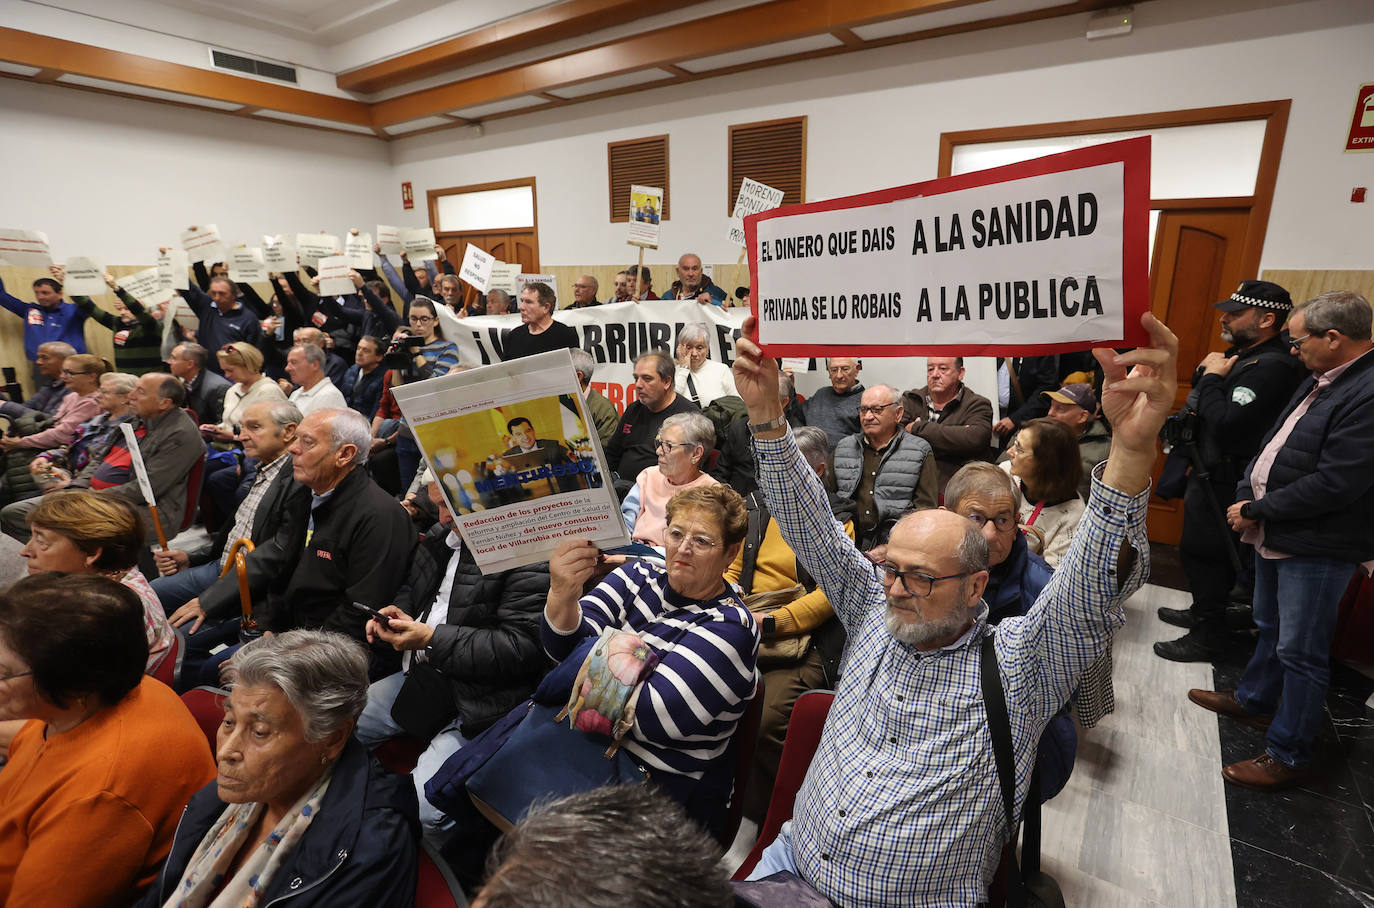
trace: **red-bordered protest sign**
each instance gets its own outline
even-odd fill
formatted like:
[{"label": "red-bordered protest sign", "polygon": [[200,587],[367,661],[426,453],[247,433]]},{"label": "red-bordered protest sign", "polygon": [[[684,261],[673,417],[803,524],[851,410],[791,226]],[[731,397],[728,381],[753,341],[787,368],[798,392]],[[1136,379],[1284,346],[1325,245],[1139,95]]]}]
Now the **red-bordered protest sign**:
[{"label": "red-bordered protest sign", "polygon": [[1148,244],[1150,141],[1148,136],[1089,147],[987,170],[838,199],[775,209],[746,217],[745,230],[751,266],[751,307],[758,320],[758,339],[771,356],[1033,355],[1102,346],[1138,346],[1149,342],[1139,320],[1148,307]]}]

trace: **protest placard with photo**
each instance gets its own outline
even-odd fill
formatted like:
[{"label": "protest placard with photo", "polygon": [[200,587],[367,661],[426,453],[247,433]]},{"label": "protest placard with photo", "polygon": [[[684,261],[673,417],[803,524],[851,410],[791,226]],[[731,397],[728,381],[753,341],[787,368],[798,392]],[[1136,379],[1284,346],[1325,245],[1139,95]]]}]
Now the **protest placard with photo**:
[{"label": "protest placard with photo", "polygon": [[631,542],[612,487],[603,454],[567,351],[560,350],[397,387],[392,391],[453,512],[455,525],[483,573],[492,573],[547,560],[566,537],[587,537],[604,549]]},{"label": "protest placard with photo", "polygon": [[52,264],[48,238],[43,232],[23,229],[0,229],[0,261],[13,266],[45,269]]},{"label": "protest placard with photo", "polygon": [[632,185],[629,212],[629,233],[627,242],[631,245],[657,249],[659,242],[663,192],[662,188],[639,185]]},{"label": "protest placard with photo", "polygon": [[214,263],[224,261],[225,247],[216,224],[209,224],[190,228],[182,232],[180,238],[182,247],[192,263],[201,262]]},{"label": "protest placard with photo", "polygon": [[183,250],[168,247],[165,252],[160,252],[157,262],[157,267],[160,281],[164,287],[174,290],[189,289],[189,278],[188,271],[190,263],[188,254]]},{"label": "protest placard with photo", "polygon": [[1039,354],[1097,346],[1133,346],[1148,342],[1138,321],[1148,305],[1149,136],[1090,147],[987,170],[889,190],[762,212],[745,218],[752,279],[751,307],[759,318],[759,337],[770,355]]},{"label": "protest placard with photo", "polygon": [[319,233],[313,234],[296,234],[295,250],[300,264],[316,267],[319,260],[337,254],[340,248],[338,236]]},{"label": "protest placard with photo", "polygon": [[66,294],[72,296],[93,296],[102,295],[107,292],[107,286],[104,279],[105,267],[102,262],[94,258],[74,256],[67,260],[64,272],[63,289]]}]

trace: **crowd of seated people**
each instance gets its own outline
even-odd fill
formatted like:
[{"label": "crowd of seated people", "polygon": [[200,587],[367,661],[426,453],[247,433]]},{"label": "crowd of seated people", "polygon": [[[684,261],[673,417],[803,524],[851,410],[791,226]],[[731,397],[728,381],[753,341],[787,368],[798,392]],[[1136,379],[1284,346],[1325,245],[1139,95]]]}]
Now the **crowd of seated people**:
[{"label": "crowd of seated people", "polygon": [[[0,596],[0,813],[0,894],[10,904],[70,904],[251,904],[302,887],[301,904],[409,904],[421,837],[443,848],[457,821],[427,796],[457,754],[507,725],[550,677],[574,676],[591,642],[609,630],[631,635],[649,664],[622,747],[646,769],[675,823],[722,835],[733,799],[742,799],[745,836],[764,819],[794,701],[809,688],[837,690],[835,712],[793,817],[763,862],[837,903],[900,904],[917,891],[954,902],[980,902],[1006,833],[980,717],[961,709],[944,727],[912,712],[919,652],[937,651],[954,660],[938,696],[966,702],[965,655],[991,636],[1010,686],[1018,757],[1046,762],[1073,763],[1067,707],[1110,677],[1110,640],[1146,560],[1139,520],[1159,423],[1172,402],[1174,339],[1151,320],[1152,346],[1086,368],[1082,356],[1006,359],[1012,392],[990,401],[965,386],[962,358],[933,356],[908,388],[860,383],[862,361],[836,355],[825,362],[828,385],[803,400],[792,379],[741,338],[734,369],[711,359],[705,324],[681,325],[673,349],[643,351],[633,366],[635,399],[621,410],[590,386],[596,360],[573,346],[573,365],[606,454],[628,533],[661,559],[609,557],[585,540],[568,540],[548,562],[484,576],[455,526],[443,488],[428,471],[391,390],[468,367],[441,328],[441,306],[462,318],[519,309],[507,356],[576,345],[544,284],[471,298],[444,259],[418,269],[380,257],[378,270],[354,272],[356,293],[321,297],[309,272],[273,275],[271,300],[200,265],[184,298],[201,320],[152,366],[139,331],[147,311],[130,299],[109,327],[130,333],[113,366],[63,340],[39,338],[31,354],[40,389],[29,401],[4,401],[3,530],[21,541],[31,576]],[[529,853],[559,811],[539,807],[495,853],[488,904],[516,904],[546,857]],[[203,737],[173,697],[153,680],[179,629],[179,685],[229,688],[211,766]],[[176,536],[193,470],[205,477],[199,518],[212,532],[200,547],[157,546],[155,525]],[[719,306],[720,293],[692,254],[682,256],[670,296]],[[737,732],[755,696],[763,699],[751,763],[736,776]],[[413,743],[418,755],[407,778],[368,756],[396,738]],[[617,276],[612,302],[654,298],[648,274],[631,267]],[[120,425],[134,429],[158,507],[145,500]],[[868,866],[878,847],[921,856],[885,875]],[[900,766],[885,749],[909,752],[928,735],[954,742]],[[519,451],[540,444],[528,419],[508,427]],[[987,765],[986,779],[954,781],[954,766]],[[578,307],[598,306],[595,280],[581,279]],[[1042,639],[1056,635],[1062,658],[1041,663]],[[230,546],[247,538],[241,585]],[[53,869],[87,848],[79,872]],[[60,275],[38,287],[60,303]],[[899,777],[870,786],[876,764]],[[240,586],[256,606],[245,622]]]}]

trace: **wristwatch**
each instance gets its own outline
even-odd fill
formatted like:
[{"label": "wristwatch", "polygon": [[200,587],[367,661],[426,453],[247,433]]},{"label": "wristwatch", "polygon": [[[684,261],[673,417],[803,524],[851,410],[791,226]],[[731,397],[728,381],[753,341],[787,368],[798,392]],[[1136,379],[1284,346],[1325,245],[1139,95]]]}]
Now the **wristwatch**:
[{"label": "wristwatch", "polygon": [[776,619],[772,614],[763,616],[760,622],[761,635],[767,637],[772,636],[776,633]]},{"label": "wristwatch", "polygon": [[1239,512],[1241,517],[1247,520],[1253,520],[1255,519],[1252,514],[1252,501],[1246,501],[1240,507]]},{"label": "wristwatch", "polygon": [[787,426],[787,420],[784,414],[773,419],[758,423],[749,423],[748,428],[751,434],[756,435],[763,432],[779,429]]}]

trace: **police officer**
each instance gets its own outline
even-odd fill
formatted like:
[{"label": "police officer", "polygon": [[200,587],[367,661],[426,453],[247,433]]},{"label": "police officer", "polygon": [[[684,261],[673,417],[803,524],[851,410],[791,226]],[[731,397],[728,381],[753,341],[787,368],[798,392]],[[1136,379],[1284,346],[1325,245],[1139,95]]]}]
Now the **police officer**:
[{"label": "police officer", "polygon": [[[1254,557],[1248,545],[1241,551],[1238,537],[1229,529],[1224,518],[1225,509],[1234,502],[1236,484],[1302,377],[1301,364],[1293,357],[1281,332],[1293,305],[1287,289],[1268,281],[1244,281],[1230,297],[1214,304],[1221,312],[1221,338],[1230,345],[1225,353],[1210,352],[1198,366],[1182,417],[1192,419],[1196,461],[1189,473],[1184,500],[1184,522],[1179,554],[1194,598],[1189,609],[1159,608],[1160,619],[1190,630],[1182,638],[1154,643],[1155,653],[1172,661],[1208,661],[1219,656],[1226,632],[1225,611],[1229,593],[1236,578],[1236,551],[1244,562]],[[1199,475],[1198,460],[1209,478]]]}]

